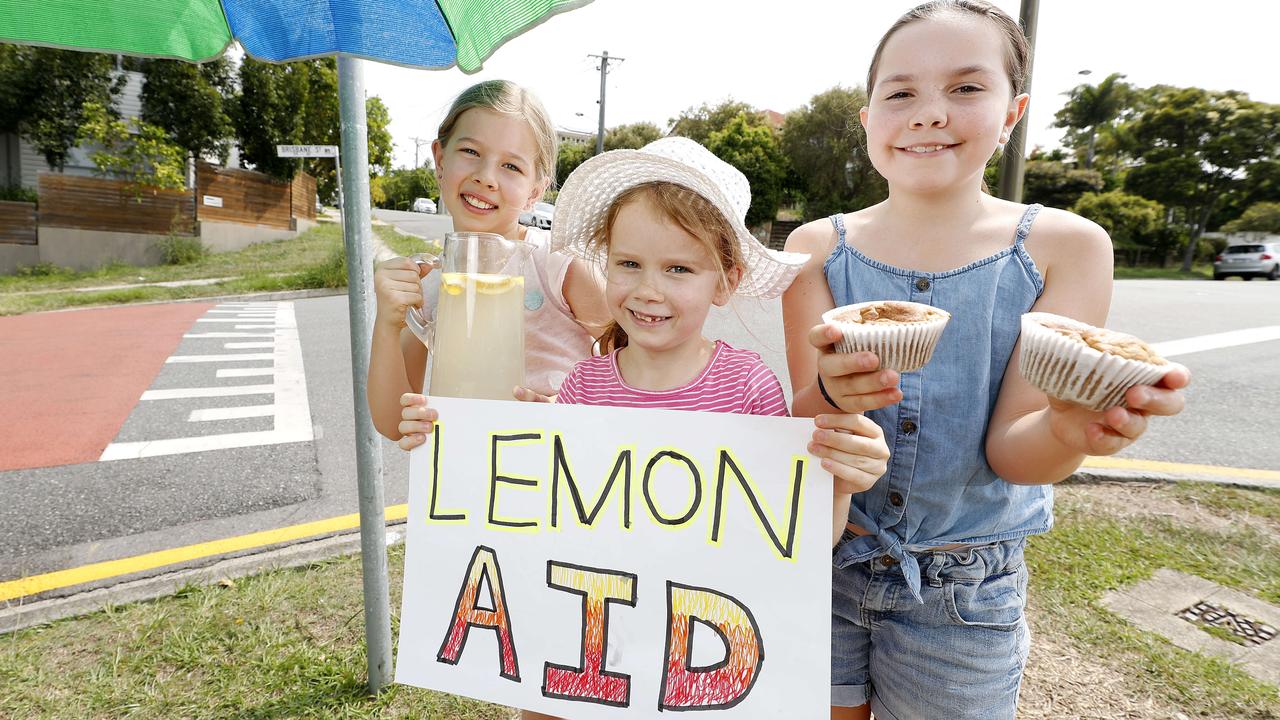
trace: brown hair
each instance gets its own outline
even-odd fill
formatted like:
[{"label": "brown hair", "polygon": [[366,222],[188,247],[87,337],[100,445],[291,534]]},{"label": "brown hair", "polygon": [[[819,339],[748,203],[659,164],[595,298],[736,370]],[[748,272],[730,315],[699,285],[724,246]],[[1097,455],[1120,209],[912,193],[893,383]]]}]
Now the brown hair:
[{"label": "brown hair", "polygon": [[535,95],[518,84],[505,80],[488,80],[471,86],[457,96],[438,129],[438,142],[446,146],[460,116],[469,109],[480,108],[516,117],[526,122],[533,133],[537,147],[535,162],[539,180],[554,178],[557,155],[557,136],[549,115],[542,103]]},{"label": "brown hair", "polygon": [[873,89],[882,53],[889,39],[900,29],[914,22],[939,16],[947,13],[966,14],[987,19],[1005,35],[1005,68],[1012,91],[1012,97],[1022,93],[1025,84],[1030,54],[1029,44],[1019,23],[1003,11],[983,0],[934,0],[915,7],[900,17],[882,37],[874,53],[867,77],[866,88],[869,101]]},{"label": "brown hair", "polygon": [[[647,199],[660,214],[700,241],[703,245],[720,264],[720,288],[729,286],[729,274],[734,268],[745,269],[745,262],[736,232],[727,218],[707,199],[692,190],[670,182],[656,181],[634,186],[620,193],[612,202],[603,221],[597,225],[588,243],[588,248],[603,255],[609,248],[610,234],[620,211],[629,204],[641,198]],[[615,321],[610,323],[598,339],[600,355],[607,354],[613,350],[626,347],[629,341],[625,331]]]}]

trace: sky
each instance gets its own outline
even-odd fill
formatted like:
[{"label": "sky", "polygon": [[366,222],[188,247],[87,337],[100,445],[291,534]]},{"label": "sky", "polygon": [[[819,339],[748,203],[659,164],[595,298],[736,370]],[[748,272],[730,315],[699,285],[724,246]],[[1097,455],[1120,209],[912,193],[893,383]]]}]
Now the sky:
[{"label": "sky", "polygon": [[[596,0],[582,8],[557,15],[499,48],[478,73],[414,70],[370,62],[365,64],[366,93],[381,97],[390,109],[396,167],[413,167],[417,136],[420,161],[430,156],[429,142],[454,96],[474,82],[501,77],[522,84],[541,96],[557,126],[595,133],[598,121],[599,60],[588,56],[606,52],[625,61],[610,64],[606,90],[606,127],[647,120],[664,129],[684,109],[731,99],[784,113],[804,106],[815,95],[837,85],[861,86],[877,41],[894,20],[917,2],[890,0],[788,0],[782,4],[752,0]],[[1246,92],[1255,100],[1280,104],[1279,3],[1255,0],[1167,0],[1040,0],[1025,147],[1058,147],[1063,131],[1049,127],[1068,90],[1082,82],[1095,83],[1116,71],[1138,86],[1164,84]],[[1017,17],[1019,1],[997,0],[996,5]]]}]

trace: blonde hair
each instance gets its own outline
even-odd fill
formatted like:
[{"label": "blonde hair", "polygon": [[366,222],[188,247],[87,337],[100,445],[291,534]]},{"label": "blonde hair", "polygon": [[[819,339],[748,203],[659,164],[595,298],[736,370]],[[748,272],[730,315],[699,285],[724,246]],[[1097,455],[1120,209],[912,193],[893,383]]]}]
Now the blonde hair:
[{"label": "blonde hair", "polygon": [[[647,200],[658,213],[698,240],[711,255],[719,261],[720,289],[729,288],[729,273],[736,268],[745,272],[745,260],[734,227],[712,202],[690,189],[670,182],[656,181],[634,186],[622,192],[613,200],[602,222],[595,226],[587,248],[601,255],[607,254],[613,226],[621,210],[628,205],[642,198]],[[613,350],[626,347],[629,341],[625,331],[616,322],[610,322],[598,340],[600,354],[607,354]]]},{"label": "blonde hair", "polygon": [[557,135],[549,115],[541,101],[530,91],[515,83],[505,80],[489,80],[472,85],[457,96],[438,129],[437,138],[441,145],[446,145],[461,115],[469,109],[480,108],[517,118],[526,122],[534,135],[537,151],[535,164],[539,179],[554,179],[557,156]]}]

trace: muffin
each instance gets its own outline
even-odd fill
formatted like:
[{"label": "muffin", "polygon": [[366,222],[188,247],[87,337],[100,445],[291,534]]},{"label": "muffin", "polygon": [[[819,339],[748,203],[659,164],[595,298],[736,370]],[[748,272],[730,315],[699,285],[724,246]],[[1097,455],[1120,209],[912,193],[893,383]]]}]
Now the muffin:
[{"label": "muffin", "polygon": [[1130,335],[1089,325],[1069,318],[1048,313],[1033,312],[1022,315],[1019,367],[1021,373],[1027,380],[1050,396],[1098,411],[1125,404],[1125,393],[1129,387],[1156,383],[1172,366],[1142,340]]},{"label": "muffin", "polygon": [[867,351],[877,353],[882,368],[905,372],[917,370],[927,364],[950,317],[946,311],[925,304],[902,301],[872,301],[835,308],[823,314],[823,321],[839,328],[844,336],[836,344],[836,351],[844,353]]}]

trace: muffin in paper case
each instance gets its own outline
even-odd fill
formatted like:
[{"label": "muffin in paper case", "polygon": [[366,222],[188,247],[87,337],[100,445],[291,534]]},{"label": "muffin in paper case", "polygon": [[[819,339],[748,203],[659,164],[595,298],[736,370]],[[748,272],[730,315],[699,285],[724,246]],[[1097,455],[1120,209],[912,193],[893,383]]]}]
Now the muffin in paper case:
[{"label": "muffin in paper case", "polygon": [[950,317],[948,312],[925,304],[902,301],[871,301],[833,308],[822,315],[823,321],[840,329],[844,337],[834,345],[840,353],[873,352],[880,356],[880,368],[906,372],[918,370],[927,364]]},{"label": "muffin in paper case", "polygon": [[1049,313],[1033,312],[1022,315],[1019,372],[1032,384],[1054,398],[1078,404],[1096,412],[1125,404],[1125,393],[1130,386],[1155,384],[1172,366],[1141,340],[1133,336],[1094,326],[1069,318]]}]

